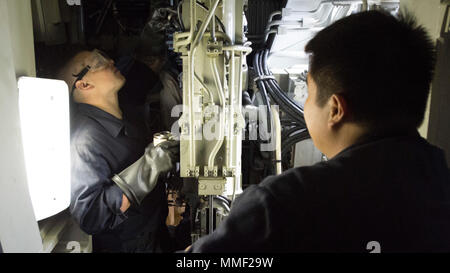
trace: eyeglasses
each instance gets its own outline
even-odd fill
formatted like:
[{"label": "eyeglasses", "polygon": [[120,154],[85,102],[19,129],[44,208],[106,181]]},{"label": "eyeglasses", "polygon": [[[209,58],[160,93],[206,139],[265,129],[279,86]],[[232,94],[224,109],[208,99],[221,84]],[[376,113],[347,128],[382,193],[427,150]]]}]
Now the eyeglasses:
[{"label": "eyeglasses", "polygon": [[77,78],[74,82],[71,90],[72,94],[76,87],[76,83],[80,80],[90,71],[94,72],[102,69],[106,67],[111,64],[111,59],[103,52],[95,48],[92,52],[91,56],[88,58],[87,63],[90,63],[84,67],[78,74],[73,74],[71,75]]}]

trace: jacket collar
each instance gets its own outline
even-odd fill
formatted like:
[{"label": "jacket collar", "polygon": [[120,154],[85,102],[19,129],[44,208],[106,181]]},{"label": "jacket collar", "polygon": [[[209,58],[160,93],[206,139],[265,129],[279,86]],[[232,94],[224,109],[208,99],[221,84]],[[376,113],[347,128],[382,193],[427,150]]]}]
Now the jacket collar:
[{"label": "jacket collar", "polygon": [[416,129],[412,129],[410,130],[397,130],[399,131],[393,130],[384,132],[374,133],[373,132],[365,135],[360,138],[357,142],[350,146],[346,148],[333,157],[334,158],[340,157],[348,152],[353,150],[361,146],[369,144],[378,141],[386,139],[399,138],[422,138]]},{"label": "jacket collar", "polygon": [[91,118],[95,120],[103,126],[113,137],[117,137],[122,129],[125,125],[125,122],[106,112],[92,105],[81,103],[77,103],[77,114],[82,114]]}]

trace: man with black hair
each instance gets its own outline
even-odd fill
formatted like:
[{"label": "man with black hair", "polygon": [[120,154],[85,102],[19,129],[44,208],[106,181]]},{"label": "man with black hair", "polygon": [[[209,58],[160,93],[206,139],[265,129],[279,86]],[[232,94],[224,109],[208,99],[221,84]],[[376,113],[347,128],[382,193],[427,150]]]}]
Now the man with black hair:
[{"label": "man with black hair", "polygon": [[409,16],[396,17],[379,11],[370,11],[349,16],[338,21],[318,33],[306,46],[305,51],[311,54],[308,81],[309,96],[305,104],[304,114],[308,129],[314,143],[329,160],[310,166],[291,169],[278,176],[271,176],[258,185],[248,187],[236,201],[229,216],[214,233],[201,239],[192,245],[188,252],[368,252],[372,250],[384,252],[450,252],[450,184],[449,173],[443,151],[429,143],[418,135],[417,128],[422,123],[434,67],[434,46],[425,30]]}]

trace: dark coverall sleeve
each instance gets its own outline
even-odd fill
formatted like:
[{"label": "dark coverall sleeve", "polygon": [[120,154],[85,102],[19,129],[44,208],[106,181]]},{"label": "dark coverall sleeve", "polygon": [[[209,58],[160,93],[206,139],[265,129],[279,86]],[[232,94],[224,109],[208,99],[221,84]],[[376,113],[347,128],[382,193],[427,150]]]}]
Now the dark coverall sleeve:
[{"label": "dark coverall sleeve", "polygon": [[277,247],[280,236],[276,231],[281,230],[278,225],[282,224],[280,220],[282,216],[282,212],[278,203],[266,188],[258,186],[251,186],[246,189],[242,195],[237,198],[229,215],[221,225],[210,235],[204,237],[195,242],[188,251],[193,253],[202,252],[222,253],[231,252],[273,252]]},{"label": "dark coverall sleeve", "polygon": [[93,151],[94,149],[84,146],[72,146],[71,170],[72,174],[72,182],[70,212],[83,231],[89,234],[94,234],[112,229],[121,223],[127,218],[125,214],[120,211],[123,193],[119,187],[109,178],[113,175],[111,169],[106,160],[102,155]]}]

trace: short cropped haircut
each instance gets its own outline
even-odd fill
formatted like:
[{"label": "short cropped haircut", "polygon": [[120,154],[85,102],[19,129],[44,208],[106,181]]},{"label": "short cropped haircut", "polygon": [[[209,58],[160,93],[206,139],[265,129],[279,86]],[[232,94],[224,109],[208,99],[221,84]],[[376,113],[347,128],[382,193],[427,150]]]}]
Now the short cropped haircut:
[{"label": "short cropped haircut", "polygon": [[58,69],[55,74],[55,78],[61,80],[65,81],[68,86],[69,90],[70,90],[76,78],[72,75],[79,73],[85,65],[85,64],[76,61],[75,57],[79,54],[86,51],[91,51],[92,49],[88,47],[81,45],[75,45],[68,48],[64,57],[57,61],[61,63]]},{"label": "short cropped haircut", "polygon": [[435,47],[430,37],[422,26],[417,25],[415,18],[406,11],[401,11],[397,17],[381,11],[368,11],[351,15],[340,20],[325,28],[306,44],[305,51],[311,54],[309,72],[317,86],[317,104],[322,107],[332,94],[339,94],[346,100],[350,113],[350,119],[374,129],[399,128],[410,129],[419,127],[423,120],[435,63]]}]

